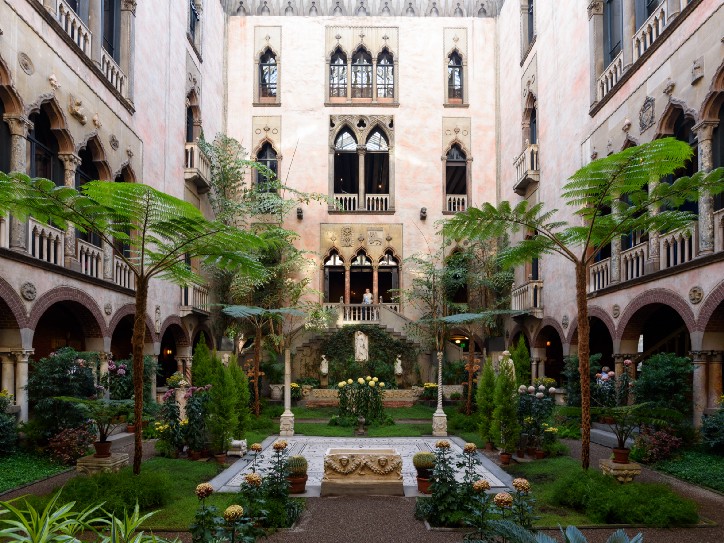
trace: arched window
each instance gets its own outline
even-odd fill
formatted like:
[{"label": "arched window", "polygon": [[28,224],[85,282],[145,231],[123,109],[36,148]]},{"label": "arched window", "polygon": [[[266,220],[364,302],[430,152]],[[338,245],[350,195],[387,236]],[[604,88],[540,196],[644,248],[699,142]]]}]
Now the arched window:
[{"label": "arched window", "polygon": [[360,251],[354,258],[351,263],[350,272],[350,303],[364,303],[364,295],[369,289],[371,302],[375,300],[372,298],[373,284],[373,274],[372,261],[364,251]]},{"label": "arched window", "polygon": [[192,106],[186,106],[186,143],[195,143],[194,131],[195,133],[194,122],[194,114]]},{"label": "arched window", "polygon": [[359,161],[357,153],[357,142],[354,136],[348,129],[344,129],[338,135],[335,141],[334,174],[334,193],[342,195],[346,194],[357,195],[359,190]]},{"label": "arched window", "polygon": [[451,102],[456,102],[461,103],[463,99],[463,69],[462,58],[458,52],[454,51],[449,57],[448,70],[448,100]]},{"label": "arched window", "polygon": [[641,27],[646,20],[652,15],[663,2],[665,0],[635,0],[635,12],[636,26],[637,30]]},{"label": "arched window", "polygon": [[2,100],[0,100],[0,171],[5,172],[10,172],[11,148],[11,133],[8,124],[2,120],[5,113],[5,109]]},{"label": "arched window", "polygon": [[257,161],[267,168],[267,172],[257,170],[256,177],[257,190],[261,192],[276,192],[275,183],[278,171],[278,167],[277,154],[270,143],[265,142],[257,155]]},{"label": "arched window", "polygon": [[[365,164],[365,192],[368,194],[389,194],[389,149],[388,142],[382,131],[378,128],[373,131],[368,138],[366,145]],[[376,209],[379,205],[373,205],[374,210],[387,210],[385,209]]]},{"label": "arched window", "polygon": [[377,59],[376,84],[378,98],[394,98],[394,66],[392,56],[387,49],[383,49]]},{"label": "arched window", "polygon": [[528,0],[527,26],[527,30],[528,46],[532,43],[535,36],[534,13],[534,0]]},{"label": "arched window", "polygon": [[531,123],[529,127],[530,131],[530,144],[537,144],[537,110],[534,106],[531,110],[529,122]]},{"label": "arched window", "polygon": [[622,45],[623,24],[622,9],[622,0],[605,0],[603,7],[604,41],[604,63],[607,67],[616,57],[620,53]]},{"label": "arched window", "polygon": [[[91,151],[87,147],[78,153],[82,163],[76,168],[75,183],[76,188],[79,189],[85,184],[89,182],[100,178],[98,170],[94,162]],[[76,234],[77,239],[85,241],[97,246],[101,246],[101,240],[99,235],[94,232],[82,232],[77,229]]]},{"label": "arched window", "polygon": [[[712,151],[713,157],[713,166],[715,169],[724,165],[724,105],[722,105],[719,110],[719,120],[717,125],[713,132]],[[714,197],[714,212],[724,208],[724,193],[720,193]]]},{"label": "arched window", "polygon": [[360,48],[352,57],[352,98],[372,98],[372,61],[371,56],[364,48]]},{"label": "arched window", "polygon": [[29,131],[27,148],[28,154],[28,172],[31,177],[42,177],[54,181],[56,185],[60,186],[64,184],[64,168],[58,157],[59,145],[51,130],[51,123],[47,114],[42,110],[31,115],[29,120],[33,123],[33,128]]},{"label": "arched window", "polygon": [[193,44],[196,45],[198,36],[198,32],[200,24],[200,15],[197,8],[196,4],[196,0],[189,0],[189,20],[188,33],[191,39]]},{"label": "arched window", "polygon": [[399,282],[399,263],[391,251],[387,250],[378,263],[378,281],[379,303],[390,303],[398,296]]},{"label": "arched window", "polygon": [[329,303],[344,302],[345,282],[345,278],[344,261],[335,250],[330,255],[324,262],[324,301]]},{"label": "arched window", "polygon": [[[117,253],[122,254],[126,257],[130,257],[130,245],[128,242],[121,239],[114,239],[113,242],[114,249]],[[133,175],[126,165],[118,174],[114,180],[115,183],[133,182]],[[126,232],[130,237],[131,232],[127,229]]]},{"label": "arched window", "polygon": [[467,190],[466,183],[466,171],[467,167],[466,160],[466,155],[459,145],[454,144],[451,148],[447,155],[446,168],[446,190],[447,194],[466,194]]},{"label": "arched window", "polygon": [[[103,0],[103,25],[102,34],[103,48],[117,63],[120,62],[120,6],[120,0]],[[193,5],[193,0],[190,1]]]},{"label": "arched window", "polygon": [[260,98],[276,98],[277,94],[277,79],[278,73],[276,61],[276,56],[268,47],[261,56],[259,63],[259,94]]},{"label": "arched window", "polygon": [[[672,183],[674,180],[684,176],[691,176],[698,171],[698,141],[696,132],[692,129],[695,123],[693,119],[686,117],[682,111],[677,118],[674,124],[673,136],[678,140],[688,143],[691,147],[693,151],[692,157],[685,163],[684,167],[677,171],[672,175],[665,178],[666,182]],[[691,202],[687,202],[678,208],[680,210],[698,214],[698,200]]]},{"label": "arched window", "polygon": [[346,98],[347,94],[347,57],[343,51],[338,48],[335,51],[330,60],[330,89],[329,94],[331,98]]}]

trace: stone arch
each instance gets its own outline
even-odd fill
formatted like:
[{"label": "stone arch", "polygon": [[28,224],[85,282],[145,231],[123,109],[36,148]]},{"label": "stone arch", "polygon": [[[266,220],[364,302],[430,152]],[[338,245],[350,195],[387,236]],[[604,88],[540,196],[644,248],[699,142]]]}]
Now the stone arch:
[{"label": "stone arch", "polygon": [[106,337],[110,334],[101,310],[94,299],[84,291],[70,287],[61,286],[53,289],[47,292],[38,298],[33,305],[28,320],[28,327],[34,329],[45,312],[53,305],[60,302],[69,302],[78,304],[85,307],[93,318],[92,320],[78,318],[85,326],[85,335],[89,337]]},{"label": "stone arch", "polygon": [[191,342],[187,331],[182,322],[180,317],[176,315],[172,315],[165,319],[161,327],[159,335],[158,334],[159,339],[163,338],[164,334],[168,331],[172,332],[175,340],[178,347],[187,347],[191,345]]},{"label": "stone arch", "polygon": [[[109,336],[113,334],[120,321],[127,316],[135,316],[135,303],[130,303],[124,305],[115,312],[108,326]],[[153,343],[158,342],[158,337],[154,331],[154,322],[147,312],[145,316],[146,328],[146,332],[144,342],[147,343]]]},{"label": "stone arch", "polygon": [[115,180],[120,176],[123,182],[132,183],[137,183],[138,181],[135,173],[129,162],[130,161],[125,161],[117,171],[113,173],[112,179]]},{"label": "stone arch", "polygon": [[513,347],[513,342],[515,338],[518,334],[522,334],[526,340],[528,345],[531,346],[532,344],[532,336],[525,327],[520,324],[516,324],[510,331],[509,337],[508,348]]},{"label": "stone arch", "polygon": [[272,42],[267,42],[261,49],[257,51],[256,58],[256,62],[260,62],[261,57],[269,50],[274,56],[275,61],[278,65],[281,60],[281,52],[276,49],[271,43]]},{"label": "stone arch", "polygon": [[696,325],[696,330],[705,331],[712,316],[718,307],[724,300],[724,282],[720,282],[709,294],[701,307]]},{"label": "stone arch", "polygon": [[0,302],[4,302],[7,306],[16,322],[19,329],[29,327],[24,304],[20,297],[8,282],[0,276]]},{"label": "stone arch", "polygon": [[191,336],[192,347],[199,333],[204,333],[207,345],[211,350],[216,350],[215,339],[213,335],[209,326],[205,323],[199,323],[194,329]]},{"label": "stone arch", "polygon": [[679,294],[672,290],[663,288],[656,288],[647,291],[634,298],[626,307],[622,313],[614,339],[619,340],[624,339],[630,320],[638,310],[648,305],[657,304],[665,305],[675,310],[680,316],[684,322],[690,334],[696,329],[696,323],[692,309],[690,307]]},{"label": "stone arch", "polygon": [[621,151],[633,147],[638,146],[639,144],[638,140],[627,133],[621,147]]},{"label": "stone arch", "polygon": [[9,115],[20,115],[23,111],[22,99],[15,89],[7,65],[0,55],[0,100],[3,104],[5,109],[5,113]]},{"label": "stone arch", "polygon": [[446,66],[449,61],[451,56],[455,53],[456,53],[460,56],[462,65],[463,64],[465,64],[467,59],[466,58],[464,54],[457,46],[453,46],[446,54],[445,59],[446,57]]},{"label": "stone arch", "polygon": [[348,52],[340,43],[336,43],[333,47],[328,53],[327,58],[328,63],[331,62],[331,59],[337,52],[338,51],[344,55],[349,60],[350,56]]},{"label": "stone arch", "polygon": [[[187,94],[185,103],[186,107],[185,111],[185,115],[188,115],[188,111],[190,110],[192,118],[192,131],[193,141],[197,141],[201,135],[202,129],[202,115],[200,103],[200,97],[196,87],[192,87]],[[188,119],[184,120],[186,124]],[[188,138],[188,134],[184,137]]]},{"label": "stone arch", "polygon": [[666,105],[658,124],[655,138],[670,136],[674,134],[674,125],[679,115],[683,114],[687,119],[692,120],[696,124],[698,120],[698,115],[696,111],[687,106],[686,102],[672,97]]},{"label": "stone arch", "polygon": [[542,347],[545,345],[538,345],[541,340],[540,333],[544,328],[549,327],[553,328],[557,333],[562,344],[566,342],[566,337],[564,332],[559,322],[551,317],[544,317],[541,321],[533,339],[532,346],[537,347]]},{"label": "stone arch", "polygon": [[[589,306],[588,311],[589,317],[595,317],[601,320],[606,326],[612,338],[615,338],[616,328],[614,321],[608,313],[599,306]],[[570,344],[578,343],[577,342],[578,317],[576,315],[572,320],[569,333],[566,342]]]},{"label": "stone arch", "polygon": [[75,148],[72,136],[67,127],[68,126],[65,115],[54,94],[50,93],[39,96],[38,100],[26,107],[25,113],[28,117],[33,114],[38,112],[42,109],[48,116],[51,126],[51,130],[57,141],[58,145],[59,153],[63,154],[68,153],[75,153]]},{"label": "stone arch", "polygon": [[712,81],[708,92],[703,102],[699,112],[699,118],[703,121],[713,121],[718,123],[719,119],[719,112],[724,103],[724,62],[721,63]]},{"label": "stone arch", "polygon": [[252,153],[253,160],[254,158],[255,160],[261,150],[265,144],[269,144],[277,156],[277,161],[281,161],[281,155],[274,141],[273,141],[267,136],[266,136],[260,140],[258,144],[254,149]]},{"label": "stone arch", "polygon": [[344,262],[345,262],[345,260],[340,250],[336,245],[332,245],[323,256],[321,262],[321,266],[324,267],[324,263],[330,258],[333,252],[336,252],[339,258]]},{"label": "stone arch", "polygon": [[472,160],[470,152],[462,141],[455,136],[448,144],[443,153],[443,156],[446,160],[451,148],[456,145],[465,153],[466,161]]},{"label": "stone arch", "polygon": [[78,153],[85,148],[90,152],[95,166],[98,171],[100,179],[106,181],[112,181],[113,179],[111,170],[106,158],[107,155],[98,135],[97,130],[87,135],[85,141],[79,144],[76,149],[76,153]]},{"label": "stone arch", "polygon": [[391,150],[393,143],[393,139],[389,127],[385,126],[385,123],[377,120],[372,122],[372,123],[367,130],[364,136],[365,146],[370,137],[376,129],[380,130],[386,139],[388,145],[388,149]]}]

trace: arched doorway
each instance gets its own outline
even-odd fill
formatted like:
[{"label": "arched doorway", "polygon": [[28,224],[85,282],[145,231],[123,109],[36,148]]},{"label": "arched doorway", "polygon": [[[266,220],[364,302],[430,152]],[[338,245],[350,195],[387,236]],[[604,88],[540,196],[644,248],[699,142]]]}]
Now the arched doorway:
[{"label": "arched doorway", "polygon": [[89,341],[92,337],[100,340],[103,336],[100,326],[92,312],[81,303],[70,301],[60,301],[53,304],[45,310],[36,325],[33,338],[34,358],[39,359],[62,347],[70,347],[78,351],[93,350],[102,350],[102,342],[98,341],[93,342]]},{"label": "arched doorway", "polygon": [[536,338],[535,345],[540,355],[541,360],[544,364],[544,376],[554,379],[558,385],[561,385],[562,374],[564,367],[562,341],[556,329],[549,325],[545,325],[539,332]]},{"label": "arched doorway", "polygon": [[161,344],[159,356],[159,379],[158,386],[165,386],[166,380],[178,370],[178,363],[176,357],[178,353],[174,334],[170,327],[168,328],[161,338]]},{"label": "arched doorway", "polygon": [[373,287],[373,273],[372,262],[364,250],[358,252],[354,259],[352,260],[350,268],[350,303],[362,303],[364,293],[368,288],[372,293]]},{"label": "arched doorway", "polygon": [[378,299],[380,303],[391,303],[398,293],[399,285],[399,262],[394,256],[392,252],[388,250],[380,260],[378,266]]},{"label": "arched doorway", "polygon": [[660,303],[651,303],[638,308],[626,323],[622,335],[621,352],[627,354],[637,353],[638,361],[642,361],[657,353],[674,353],[678,356],[688,356],[691,349],[691,340],[689,331],[685,322],[677,310],[670,306]]},{"label": "arched doorway", "polygon": [[[601,354],[601,358],[598,365],[613,368],[615,364],[613,354],[613,340],[609,328],[601,318],[593,316],[589,316],[589,347],[591,355]],[[572,347],[578,344],[579,338],[577,325],[570,342]]]},{"label": "arched doorway", "polygon": [[344,261],[336,251],[332,251],[324,263],[324,301],[330,303],[344,302],[345,286],[345,276]]},{"label": "arched doorway", "polygon": [[120,360],[127,359],[132,357],[132,345],[133,325],[134,317],[132,313],[123,317],[117,324],[112,332],[111,341],[111,351],[115,360]]}]

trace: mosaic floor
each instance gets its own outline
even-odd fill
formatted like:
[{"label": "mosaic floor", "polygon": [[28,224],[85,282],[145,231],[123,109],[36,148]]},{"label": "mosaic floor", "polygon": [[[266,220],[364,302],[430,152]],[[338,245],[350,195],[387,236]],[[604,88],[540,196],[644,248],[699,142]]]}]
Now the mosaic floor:
[{"label": "mosaic floor", "polygon": [[[308,476],[306,496],[319,496],[323,471],[323,461],[326,450],[330,448],[393,448],[401,454],[403,461],[403,478],[406,496],[417,496],[415,468],[412,463],[412,458],[415,453],[421,451],[433,451],[436,442],[439,438],[430,437],[414,438],[343,438],[300,436],[294,436],[286,439],[289,445],[290,455],[303,455],[308,461]],[[241,461],[237,462],[211,481],[216,490],[222,492],[237,492],[245,474],[250,473],[252,454],[247,454]],[[481,454],[481,465],[478,473],[490,482],[492,489],[510,487],[510,477],[496,465]],[[257,463],[257,470],[262,472],[267,468],[271,454],[271,446],[278,437],[264,441],[263,459]],[[451,449],[456,455],[461,454],[464,443],[459,438],[450,437]],[[462,480],[462,473],[458,473],[458,478]]]}]

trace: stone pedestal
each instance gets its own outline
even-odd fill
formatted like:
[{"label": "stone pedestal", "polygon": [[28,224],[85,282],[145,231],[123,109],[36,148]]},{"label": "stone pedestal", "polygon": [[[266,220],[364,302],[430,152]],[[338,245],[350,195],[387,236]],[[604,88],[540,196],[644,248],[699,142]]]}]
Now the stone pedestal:
[{"label": "stone pedestal", "polygon": [[625,464],[615,463],[610,459],[603,459],[599,461],[599,466],[603,474],[615,477],[620,483],[625,483],[630,482],[641,473],[641,465],[634,462],[630,462]]},{"label": "stone pedestal", "polygon": [[76,466],[76,470],[81,473],[89,475],[104,472],[117,472],[123,467],[129,464],[129,455],[126,453],[112,453],[110,457],[104,458],[97,458],[92,455],[84,457],[78,460]]},{"label": "stone pedestal", "polygon": [[295,418],[294,414],[290,411],[285,411],[280,417],[280,436],[285,437],[289,437],[295,434],[294,426],[295,422]]},{"label": "stone pedestal", "polygon": [[432,427],[432,435],[438,437],[444,437],[448,435],[447,430],[447,417],[444,412],[440,413],[436,412],[433,416]]},{"label": "stone pedestal", "polygon": [[393,449],[351,449],[333,448],[326,451],[324,459],[324,474],[321,484],[321,496],[338,495],[357,495],[364,494],[404,496],[401,455]]}]

